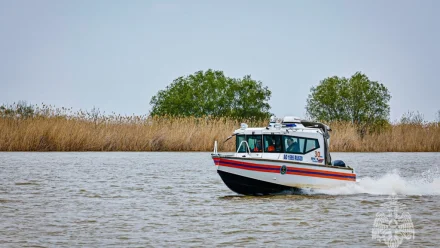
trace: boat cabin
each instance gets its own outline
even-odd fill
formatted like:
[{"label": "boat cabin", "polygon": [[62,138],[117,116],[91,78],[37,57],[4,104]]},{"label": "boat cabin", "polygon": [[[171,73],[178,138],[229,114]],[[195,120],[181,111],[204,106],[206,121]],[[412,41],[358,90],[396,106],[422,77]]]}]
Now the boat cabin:
[{"label": "boat cabin", "polygon": [[273,117],[267,127],[257,128],[249,128],[246,124],[242,123],[240,129],[235,130],[234,134],[236,137],[236,157],[245,157],[269,159],[282,160],[289,160],[294,162],[309,163],[324,165],[331,165],[330,155],[328,151],[329,139],[329,134],[330,128],[322,123],[301,121],[298,117],[286,116],[281,123],[277,123]]}]

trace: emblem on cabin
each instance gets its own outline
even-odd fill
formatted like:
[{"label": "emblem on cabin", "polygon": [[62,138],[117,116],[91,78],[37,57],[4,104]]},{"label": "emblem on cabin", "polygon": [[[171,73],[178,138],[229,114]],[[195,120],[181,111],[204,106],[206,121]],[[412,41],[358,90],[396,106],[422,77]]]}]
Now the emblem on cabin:
[{"label": "emblem on cabin", "polygon": [[313,157],[311,157],[312,162],[322,163],[324,160],[323,155],[322,157],[320,151],[315,151],[315,156]]},{"label": "emblem on cabin", "polygon": [[380,242],[384,242],[389,248],[396,248],[401,245],[404,239],[408,240],[410,239],[414,239],[415,232],[413,223],[409,212],[402,212],[406,207],[406,205],[398,202],[396,197],[397,196],[393,195],[388,198],[389,200],[388,202],[382,205],[387,211],[377,213],[374,222],[372,230],[372,239],[376,240]]},{"label": "emblem on cabin", "polygon": [[287,170],[287,167],[284,165],[282,165],[280,169],[280,173],[283,175],[286,174]]}]

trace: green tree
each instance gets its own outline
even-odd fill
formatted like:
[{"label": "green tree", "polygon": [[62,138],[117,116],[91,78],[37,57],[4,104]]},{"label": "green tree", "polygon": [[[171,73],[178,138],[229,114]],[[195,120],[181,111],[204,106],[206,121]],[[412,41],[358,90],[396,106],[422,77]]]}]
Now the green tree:
[{"label": "green tree", "polygon": [[388,123],[390,107],[389,106],[390,94],[387,88],[382,84],[375,81],[371,81],[366,75],[360,72],[356,72],[351,78],[339,77],[336,76],[327,78],[321,81],[319,85],[311,88],[311,92],[307,100],[307,104],[306,108],[308,115],[314,119],[324,121],[349,121],[360,126],[362,134],[367,126],[381,125]]},{"label": "green tree", "polygon": [[269,110],[270,106],[267,102],[270,98],[271,92],[267,87],[263,87],[262,82],[254,80],[248,75],[238,79],[226,77],[222,71],[215,71],[210,69],[205,72],[199,71],[189,76],[176,78],[165,90],[160,90],[151,100],[149,104],[153,106],[150,115],[193,116],[197,117],[206,116],[244,118],[254,118],[259,119],[266,118],[270,116]]}]

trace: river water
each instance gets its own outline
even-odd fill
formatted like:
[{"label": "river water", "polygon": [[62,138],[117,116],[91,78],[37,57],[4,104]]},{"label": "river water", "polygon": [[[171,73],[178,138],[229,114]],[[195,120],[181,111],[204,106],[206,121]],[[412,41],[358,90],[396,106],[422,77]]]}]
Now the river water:
[{"label": "river water", "polygon": [[[260,247],[384,247],[394,244],[400,247],[440,247],[440,153],[332,153],[333,159],[342,159],[357,170],[361,182],[351,186],[345,186],[330,190],[310,191],[303,195],[290,195],[255,197],[237,195],[226,187],[217,174],[209,153],[120,153],[0,153],[0,247],[126,247],[237,246]],[[402,207],[398,210],[401,217],[391,224],[391,214],[384,223],[379,217],[389,213],[393,202]],[[372,239],[372,230],[380,230],[391,233],[382,240]],[[402,235],[402,230],[407,230],[407,234],[414,230],[414,235]]]}]

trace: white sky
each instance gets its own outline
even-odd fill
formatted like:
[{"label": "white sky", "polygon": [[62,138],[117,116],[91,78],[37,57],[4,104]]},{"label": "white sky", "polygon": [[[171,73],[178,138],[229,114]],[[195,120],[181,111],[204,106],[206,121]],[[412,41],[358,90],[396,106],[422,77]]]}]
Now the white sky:
[{"label": "white sky", "polygon": [[391,92],[391,121],[398,120],[406,111],[420,111],[427,120],[434,120],[436,112],[440,109],[440,83],[436,74],[440,69],[440,14],[440,1],[290,1],[174,1],[113,1],[107,0],[47,1],[5,0],[0,2],[0,104],[23,100],[35,104],[43,102],[61,107],[90,109],[95,106],[108,113],[145,114],[150,110],[149,102],[152,96],[172,82],[177,77],[208,69],[223,70],[228,77],[240,77],[249,74],[272,90],[271,111],[278,116],[289,115],[303,116],[309,89],[327,76],[350,76],[360,70],[372,79],[384,84]]}]

